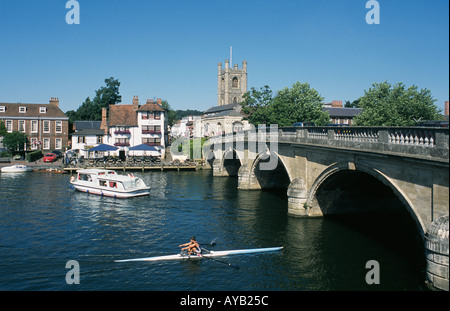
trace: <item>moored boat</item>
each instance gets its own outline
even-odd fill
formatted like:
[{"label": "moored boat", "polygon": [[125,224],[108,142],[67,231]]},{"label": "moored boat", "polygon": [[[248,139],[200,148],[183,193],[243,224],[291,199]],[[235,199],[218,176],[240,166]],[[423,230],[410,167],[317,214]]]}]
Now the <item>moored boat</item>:
[{"label": "moored boat", "polygon": [[126,198],[149,195],[150,191],[150,187],[147,186],[141,178],[136,177],[131,174],[125,175],[121,175],[112,170],[100,169],[83,169],[77,171],[77,177],[72,176],[70,182],[73,187],[78,191],[117,198]]},{"label": "moored boat", "polygon": [[18,164],[16,164],[14,165],[1,168],[1,172],[6,173],[14,173],[31,172],[32,170],[32,169],[24,165]]}]

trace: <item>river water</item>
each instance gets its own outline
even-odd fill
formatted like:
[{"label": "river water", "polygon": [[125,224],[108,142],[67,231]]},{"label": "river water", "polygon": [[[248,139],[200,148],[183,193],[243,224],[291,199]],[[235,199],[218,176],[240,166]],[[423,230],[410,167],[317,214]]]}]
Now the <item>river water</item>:
[{"label": "river water", "polygon": [[[103,197],[77,192],[69,188],[69,175],[44,173],[0,174],[0,290],[158,290],[169,291],[202,290],[251,291],[370,290],[424,290],[423,246],[414,236],[415,228],[403,217],[397,218],[384,215],[327,217],[310,219],[296,218],[287,215],[287,199],[283,192],[251,191],[237,190],[237,179],[212,176],[211,171],[191,172],[159,172],[135,173],[152,187],[150,196],[123,200]],[[281,252],[230,256],[220,259],[241,267],[237,270],[225,264],[207,259],[178,261],[115,263],[113,260],[174,254],[179,252],[178,244],[187,242],[193,234],[205,248],[221,250],[284,246]],[[380,284],[366,284],[366,275],[372,271],[365,265],[370,259],[379,262]],[[80,284],[66,284],[66,276],[73,267],[65,264],[72,259],[79,263]],[[217,241],[214,247],[207,246],[213,240]]]}]

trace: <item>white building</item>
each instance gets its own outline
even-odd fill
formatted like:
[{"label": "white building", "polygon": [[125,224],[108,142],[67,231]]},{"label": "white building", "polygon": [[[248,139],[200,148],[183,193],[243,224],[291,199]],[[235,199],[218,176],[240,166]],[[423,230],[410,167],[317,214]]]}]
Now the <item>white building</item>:
[{"label": "white building", "polygon": [[[72,149],[79,149],[82,156],[88,157],[88,149],[89,149],[102,143],[118,147],[118,150],[108,154],[124,157],[128,155],[149,155],[160,156],[164,158],[167,139],[167,112],[161,105],[161,98],[154,102],[148,99],[145,105],[139,105],[139,99],[134,95],[132,105],[111,105],[107,108],[102,108],[102,118],[99,129],[85,129],[79,132],[75,132],[72,137]],[[129,148],[142,144],[146,144],[154,147],[159,151],[153,152],[133,151],[129,154]]]},{"label": "white building", "polygon": [[[118,155],[125,153],[128,154],[128,148],[143,144],[155,147],[159,151],[159,155],[164,158],[167,139],[167,112],[161,105],[161,98],[154,102],[148,99],[145,105],[139,105],[139,99],[134,95],[132,105],[109,105],[108,115],[105,107],[102,112],[102,123],[101,128],[106,130],[106,138],[103,142],[120,148],[114,153]],[[133,151],[133,155],[139,155],[139,151]]]},{"label": "white building", "polygon": [[101,125],[101,121],[74,121],[74,133],[72,133],[72,139],[71,150],[78,150],[79,155],[87,158],[89,149],[103,143],[105,132],[103,129],[100,129]]},{"label": "white building", "polygon": [[190,138],[192,134],[192,130],[194,118],[194,116],[188,116],[184,117],[171,127],[171,137],[174,138],[181,137]]}]

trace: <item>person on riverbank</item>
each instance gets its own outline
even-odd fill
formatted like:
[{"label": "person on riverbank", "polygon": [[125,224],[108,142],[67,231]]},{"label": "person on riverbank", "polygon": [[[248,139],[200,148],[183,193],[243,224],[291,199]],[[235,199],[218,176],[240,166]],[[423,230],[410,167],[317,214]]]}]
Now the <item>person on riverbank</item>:
[{"label": "person on riverbank", "polygon": [[201,252],[201,248],[199,244],[196,240],[196,236],[192,236],[190,242],[183,244],[179,245],[179,247],[182,247],[181,251],[187,251],[189,255],[194,254],[200,256]]}]

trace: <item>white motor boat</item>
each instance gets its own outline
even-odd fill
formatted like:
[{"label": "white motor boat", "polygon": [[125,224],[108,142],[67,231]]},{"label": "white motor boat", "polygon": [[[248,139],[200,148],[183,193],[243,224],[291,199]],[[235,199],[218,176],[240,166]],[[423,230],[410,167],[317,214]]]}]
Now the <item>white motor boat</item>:
[{"label": "white motor boat", "polygon": [[141,178],[136,177],[131,174],[125,175],[118,175],[114,170],[98,169],[82,169],[77,171],[77,176],[72,176],[70,182],[73,187],[78,191],[117,198],[127,198],[139,196],[149,195],[150,189]]},{"label": "white motor boat", "polygon": [[32,170],[32,169],[24,165],[18,164],[16,164],[14,165],[1,168],[1,172],[4,173],[14,173],[31,172]]}]

